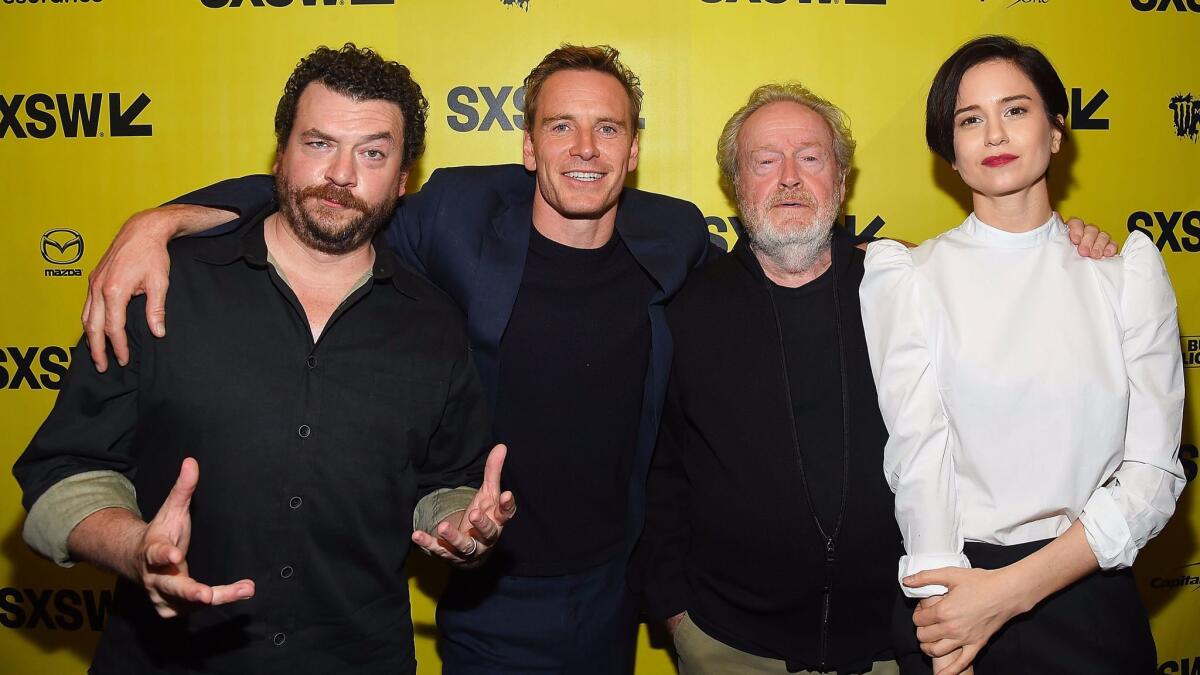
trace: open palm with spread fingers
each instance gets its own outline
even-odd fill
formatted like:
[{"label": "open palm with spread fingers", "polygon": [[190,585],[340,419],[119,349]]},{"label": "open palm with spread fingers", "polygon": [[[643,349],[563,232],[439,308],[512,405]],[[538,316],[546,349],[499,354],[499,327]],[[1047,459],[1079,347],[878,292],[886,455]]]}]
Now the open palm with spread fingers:
[{"label": "open palm with spread fingers", "polygon": [[502,443],[491,450],[486,460],[482,485],[468,507],[464,510],[453,513],[436,526],[433,534],[418,530],[413,533],[412,541],[427,552],[438,556],[459,567],[472,568],[481,565],[498,540],[507,522],[512,519],[516,511],[516,501],[511,491],[501,492],[500,485],[501,474],[506,454],[506,447]]},{"label": "open palm with spread fingers", "polygon": [[145,588],[158,614],[165,618],[174,617],[197,605],[218,605],[252,597],[255,590],[254,582],[247,578],[228,585],[209,586],[190,577],[186,558],[191,534],[190,505],[199,480],[199,467],[195,459],[187,458],[183,462],[176,482],[157,514],[146,526],[136,550],[133,566],[138,578]]}]

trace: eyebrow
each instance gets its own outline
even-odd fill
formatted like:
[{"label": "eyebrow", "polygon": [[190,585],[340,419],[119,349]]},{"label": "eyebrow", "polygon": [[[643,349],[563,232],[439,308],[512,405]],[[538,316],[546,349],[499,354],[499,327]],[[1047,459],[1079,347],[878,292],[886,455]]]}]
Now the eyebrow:
[{"label": "eyebrow", "polygon": [[[1012,96],[1005,97],[1000,100],[1001,103],[1006,103],[1017,100],[1033,100],[1030,96],[1023,94],[1010,95]],[[952,116],[956,116],[963,112],[980,109],[980,106],[976,104],[955,110]]]},{"label": "eyebrow", "polygon": [[[542,124],[543,127],[554,122],[566,120],[570,121],[574,121],[578,119],[574,114],[564,113],[545,117]],[[606,123],[626,129],[629,124],[624,120],[606,117],[601,117],[597,119],[597,123]]]},{"label": "eyebrow", "polygon": [[[367,135],[356,142],[359,143],[368,143],[380,140],[394,141],[394,137],[390,131],[385,131]],[[311,128],[301,133],[301,137],[308,138],[314,138],[322,140],[334,141],[338,140],[331,135],[316,128]]]}]

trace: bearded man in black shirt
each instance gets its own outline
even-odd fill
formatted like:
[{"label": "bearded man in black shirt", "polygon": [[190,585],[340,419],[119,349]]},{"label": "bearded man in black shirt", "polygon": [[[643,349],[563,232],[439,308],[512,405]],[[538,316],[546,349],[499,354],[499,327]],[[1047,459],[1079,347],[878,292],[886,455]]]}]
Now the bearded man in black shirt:
[{"label": "bearded man in black shirt", "polygon": [[222,237],[183,239],[171,244],[170,338],[155,339],[142,321],[130,321],[128,365],[101,373],[92,368],[82,340],[56,406],[14,468],[29,512],[24,535],[35,549],[63,565],[84,559],[119,575],[114,605],[90,673],[122,675],[167,672],[342,673],[415,673],[405,560],[412,542],[460,566],[478,565],[490,551],[516,507],[511,493],[499,490],[503,445],[483,461],[490,429],[485,396],[472,360],[462,314],[440,290],[392,254],[379,232],[404,190],[406,173],[423,148],[427,103],[405,67],[348,44],[339,51],[320,48],[300,62],[287,84],[276,115],[275,202],[260,208],[235,232]]}]

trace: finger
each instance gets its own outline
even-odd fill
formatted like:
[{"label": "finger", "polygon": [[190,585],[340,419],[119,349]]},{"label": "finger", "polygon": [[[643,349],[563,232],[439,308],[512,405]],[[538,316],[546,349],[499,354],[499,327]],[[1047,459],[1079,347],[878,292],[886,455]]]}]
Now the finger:
[{"label": "finger", "polygon": [[[1080,244],[1083,232],[1083,222],[1080,218],[1072,218],[1064,221],[1067,226],[1068,232],[1068,236],[1071,242],[1076,245]],[[1054,210],[1054,214],[1060,220],[1064,220],[1058,212]]]},{"label": "finger", "polygon": [[88,308],[85,312],[84,327],[84,332],[87,339],[89,353],[98,372],[105,372],[108,366],[107,351],[107,340],[104,334],[103,318],[104,314],[102,296],[89,287],[89,297]]},{"label": "finger", "polygon": [[968,652],[967,648],[963,648],[961,653],[948,665],[937,671],[936,675],[958,675],[971,665],[976,652]]},{"label": "finger", "polygon": [[904,578],[902,582],[905,586],[913,588],[921,587],[931,585],[939,585],[944,586],[949,589],[956,584],[960,568],[951,567],[922,571]]},{"label": "finger", "polygon": [[935,624],[931,625],[916,626],[916,636],[919,642],[924,643],[932,643],[949,638],[945,626],[940,624]]},{"label": "finger", "polygon": [[118,287],[110,286],[104,290],[105,301],[104,320],[104,332],[111,344],[115,356],[119,365],[123,366],[128,363],[129,355],[125,324],[126,304],[129,300],[130,295]]},{"label": "finger", "polygon": [[468,515],[468,520],[476,532],[476,538],[482,541],[482,543],[492,543],[499,535],[501,530],[501,526],[489,517],[483,509],[473,509]]},{"label": "finger", "polygon": [[146,289],[146,306],[145,310],[147,323],[151,331],[155,336],[160,338],[165,336],[165,300],[168,284],[167,278],[160,279],[156,278],[147,282]]},{"label": "finger", "polygon": [[254,596],[255,590],[255,585],[253,581],[249,579],[243,579],[232,584],[212,586],[211,589],[212,592],[211,605],[219,605],[248,599]]},{"label": "finger", "polygon": [[437,556],[454,564],[462,564],[467,561],[461,556],[447,549],[441,545],[437,539],[422,531],[415,531],[413,535],[412,540],[416,543],[428,554]]},{"label": "finger", "polygon": [[164,541],[160,541],[149,544],[145,551],[145,561],[148,566],[155,567],[177,566],[182,564],[185,560],[185,556],[182,550],[168,542]]},{"label": "finger", "polygon": [[503,465],[506,457],[507,449],[504,444],[498,444],[490,451],[486,461],[484,470],[483,489],[489,489],[493,495],[500,493],[500,481]]},{"label": "finger", "polygon": [[448,523],[442,522],[437,529],[437,535],[441,540],[440,545],[464,560],[475,554],[481,544],[470,536],[452,527]]},{"label": "finger", "polygon": [[934,642],[921,642],[921,648],[922,652],[931,657],[940,657],[948,655],[958,649],[959,645],[948,640],[942,640]]},{"label": "finger", "polygon": [[176,516],[187,511],[190,505],[190,501],[198,483],[199,471],[197,462],[194,458],[188,457],[183,460],[178,477],[159,512],[161,514]]},{"label": "finger", "polygon": [[501,493],[495,518],[496,522],[502,527],[510,520],[514,517],[517,509],[515,498],[511,490]]},{"label": "finger", "polygon": [[1109,257],[1117,255],[1118,248],[1115,242],[1111,242],[1105,247],[1104,254],[1105,257]]},{"label": "finger", "polygon": [[1091,255],[1095,259],[1100,259],[1104,257],[1106,249],[1111,245],[1110,236],[1104,232],[1099,232],[1092,247]]},{"label": "finger", "polygon": [[158,591],[166,602],[176,606],[175,600],[186,603],[207,604],[211,603],[213,593],[210,587],[184,575],[151,575],[151,583]]}]

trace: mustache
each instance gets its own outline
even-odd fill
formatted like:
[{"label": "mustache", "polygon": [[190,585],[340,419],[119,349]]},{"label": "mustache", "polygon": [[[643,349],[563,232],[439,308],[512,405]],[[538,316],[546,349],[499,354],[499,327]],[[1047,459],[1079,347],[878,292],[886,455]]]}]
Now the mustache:
[{"label": "mustache", "polygon": [[766,206],[769,208],[785,203],[798,203],[810,208],[817,206],[816,201],[812,194],[807,190],[803,189],[793,189],[791,190],[779,190],[767,201]]},{"label": "mustache", "polygon": [[365,213],[371,208],[363,201],[354,195],[350,190],[330,184],[309,185],[293,192],[298,203],[310,198],[323,199],[336,202],[346,207]]}]

